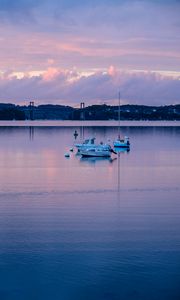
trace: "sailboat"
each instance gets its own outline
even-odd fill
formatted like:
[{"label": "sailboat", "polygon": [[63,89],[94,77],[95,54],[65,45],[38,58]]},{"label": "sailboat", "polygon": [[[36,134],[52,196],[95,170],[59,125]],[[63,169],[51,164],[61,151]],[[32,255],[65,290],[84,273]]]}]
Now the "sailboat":
[{"label": "sailboat", "polygon": [[121,138],[120,133],[120,91],[119,94],[119,101],[118,116],[118,137],[114,142],[113,144],[116,149],[116,147],[119,148],[124,148],[128,149],[130,148],[130,144],[129,139],[126,135],[124,138]]},{"label": "sailboat", "polygon": [[109,144],[105,144],[101,142],[100,144],[95,143],[95,136],[94,138],[86,139],[83,143],[75,144],[76,147],[78,151],[78,152],[82,153],[80,152],[84,151],[98,148],[99,149],[101,148],[103,150],[107,150],[107,151],[111,149],[111,146]]},{"label": "sailboat", "polygon": [[111,154],[113,153],[117,154],[116,153],[113,149],[107,149],[107,147],[103,147],[103,145],[100,146],[95,148],[81,150],[81,153],[82,157],[111,157]]},{"label": "sailboat", "polygon": [[[102,142],[99,144],[94,144],[94,138],[92,139],[86,140],[85,141],[83,144],[76,144],[76,146],[78,149],[78,150],[82,156],[83,157],[110,157],[112,153],[117,154],[111,147],[109,144],[105,144]],[[93,143],[92,141],[93,140]]]}]

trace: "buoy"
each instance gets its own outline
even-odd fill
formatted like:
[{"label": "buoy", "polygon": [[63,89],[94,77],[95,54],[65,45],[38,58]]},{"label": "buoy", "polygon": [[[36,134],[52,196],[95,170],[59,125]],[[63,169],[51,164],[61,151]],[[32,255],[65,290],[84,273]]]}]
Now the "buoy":
[{"label": "buoy", "polygon": [[75,140],[77,138],[78,134],[79,133],[75,130],[74,134]]},{"label": "buoy", "polygon": [[66,157],[70,157],[70,154],[69,153],[65,153],[64,156]]}]

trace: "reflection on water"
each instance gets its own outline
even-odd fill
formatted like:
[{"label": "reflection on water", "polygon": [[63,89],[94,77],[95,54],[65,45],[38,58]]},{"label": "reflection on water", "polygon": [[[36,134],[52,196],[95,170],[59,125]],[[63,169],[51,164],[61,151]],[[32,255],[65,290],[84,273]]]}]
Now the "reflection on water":
[{"label": "reflection on water", "polygon": [[34,138],[34,127],[33,126],[29,126],[29,136],[30,140],[33,140]]},{"label": "reflection on water", "polygon": [[[179,236],[180,220],[179,182],[180,174],[179,150],[180,146],[180,127],[122,127],[122,134],[130,136],[131,144],[130,152],[119,150],[117,155],[113,154],[111,158],[81,158],[74,150],[68,160],[63,156],[74,144],[74,133],[76,129],[81,136],[79,126],[67,127],[0,127],[0,269],[0,300],[37,299],[86,300],[115,299],[128,300],[179,299],[180,259],[180,240]],[[117,136],[117,127],[96,127],[83,127],[84,138],[95,136],[97,141],[114,140]]]},{"label": "reflection on water", "polygon": [[129,153],[130,151],[130,146],[129,148],[125,148],[115,147],[114,148],[117,153]]},{"label": "reflection on water", "polygon": [[[108,163],[112,163],[117,159],[116,157],[110,158],[112,157],[81,157],[80,160],[81,163],[92,164],[100,163],[106,161],[110,162]],[[79,156],[81,156],[80,152],[78,155]]]},{"label": "reflection on water", "polygon": [[[35,127],[31,128],[13,127],[0,127],[1,146],[0,151],[0,178],[1,186],[5,192],[8,189],[15,191],[32,190],[44,190],[51,191],[51,189],[77,189],[81,190],[84,187],[96,190],[96,184],[102,188],[106,187],[112,189],[115,185],[115,178],[117,163],[115,160],[111,165],[111,160],[83,159],[77,155],[75,149],[68,160],[64,157],[64,153],[68,151],[74,144],[74,131],[80,129],[71,127]],[[150,189],[155,188],[165,188],[169,187],[177,188],[179,185],[178,179],[179,173],[178,165],[179,157],[179,137],[180,127],[170,127],[146,127],[139,128],[137,127],[122,127],[122,135],[128,135],[131,139],[131,149],[129,153],[124,149],[115,150],[121,152],[121,168],[123,175],[121,184],[123,189],[136,188]],[[105,143],[109,138],[112,144],[117,134],[117,128],[102,127],[86,127],[84,131],[86,137],[96,136],[96,142],[103,140]],[[94,169],[83,169],[85,167],[98,166],[94,175]],[[88,172],[92,172],[91,180],[87,180]],[[112,154],[112,159],[118,156]]]},{"label": "reflection on water", "polygon": [[84,133],[85,129],[84,126],[80,126],[80,139],[83,140],[84,140]]}]

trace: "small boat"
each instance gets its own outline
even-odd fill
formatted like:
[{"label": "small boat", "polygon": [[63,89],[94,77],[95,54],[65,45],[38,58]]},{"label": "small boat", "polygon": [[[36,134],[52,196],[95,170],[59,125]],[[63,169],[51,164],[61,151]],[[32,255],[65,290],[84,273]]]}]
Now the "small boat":
[{"label": "small boat", "polygon": [[63,155],[67,158],[71,157],[69,156],[71,155],[67,152]]},{"label": "small boat", "polygon": [[128,148],[129,149],[130,148],[130,144],[129,139],[126,135],[123,140],[122,138],[121,140],[120,135],[117,140],[114,141],[114,147],[116,148],[117,147],[124,148]]},{"label": "small boat", "polygon": [[115,140],[113,144],[115,148],[116,148],[116,147],[129,149],[130,147],[130,145],[129,138],[126,136],[123,138],[120,137],[120,91],[119,94],[119,102],[118,117],[118,132],[119,130],[118,138]]},{"label": "small boat", "polygon": [[83,158],[84,157],[111,157],[112,152],[113,153],[117,154],[110,146],[108,149],[106,145],[99,145],[101,146],[89,149],[88,148],[86,149],[81,150],[81,152],[80,152]]},{"label": "small boat", "polygon": [[86,139],[83,143],[75,144],[76,147],[80,153],[84,150],[90,149],[101,148],[103,147],[103,149],[110,150],[111,148],[111,146],[107,144],[103,144],[102,142],[99,144],[95,144],[95,138],[90,138],[92,139]]},{"label": "small boat", "polygon": [[87,149],[81,150],[81,153],[82,157],[110,157],[112,152],[108,150],[104,150],[101,148],[95,148],[91,149]]}]

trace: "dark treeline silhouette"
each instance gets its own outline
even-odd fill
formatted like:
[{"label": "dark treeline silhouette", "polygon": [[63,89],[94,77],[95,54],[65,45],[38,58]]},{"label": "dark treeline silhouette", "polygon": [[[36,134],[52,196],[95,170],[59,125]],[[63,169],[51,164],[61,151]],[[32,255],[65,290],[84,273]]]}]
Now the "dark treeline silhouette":
[{"label": "dark treeline silhouette", "polygon": [[[27,119],[42,120],[118,120],[118,106],[102,105],[94,105],[83,108],[74,108],[69,106],[46,104],[48,105],[44,105],[34,106],[32,112],[32,107],[28,106],[22,106],[11,104],[6,104],[2,103],[0,106],[0,120],[23,120]],[[180,120],[180,104],[176,105],[158,106],[131,105],[121,105],[120,112],[121,110],[121,120]]]},{"label": "dark treeline silhouette", "polygon": [[16,106],[12,104],[0,104],[0,120],[25,120],[26,118],[24,111],[20,109]]}]

